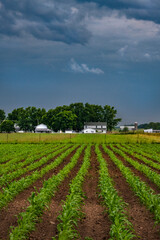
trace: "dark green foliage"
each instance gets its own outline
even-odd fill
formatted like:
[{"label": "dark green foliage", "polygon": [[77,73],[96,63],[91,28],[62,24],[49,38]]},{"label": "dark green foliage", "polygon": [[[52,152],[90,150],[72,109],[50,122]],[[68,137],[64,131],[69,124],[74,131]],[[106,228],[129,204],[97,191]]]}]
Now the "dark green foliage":
[{"label": "dark green foliage", "polygon": [[0,109],[0,124],[5,118],[5,114],[4,110]]},{"label": "dark green foliage", "polygon": [[0,126],[0,128],[1,132],[5,132],[9,133],[15,131],[14,125],[13,121],[9,120],[6,120],[2,122]]},{"label": "dark green foliage", "polygon": [[137,127],[140,129],[149,129],[160,130],[160,122],[157,122],[153,123],[155,122],[152,122],[148,123],[142,124]]},{"label": "dark green foliage", "polygon": [[84,127],[84,122],[107,122],[107,128],[110,132],[121,120],[120,118],[116,119],[117,110],[110,106],[106,104],[103,108],[101,105],[97,105],[86,103],[87,104],[79,103],[73,103],[68,106],[67,105],[59,106],[54,109],[50,109],[47,113],[46,110],[34,107],[29,107],[25,109],[23,108],[14,109],[11,113],[8,114],[8,119],[13,121],[19,125],[22,130],[27,131],[34,131],[36,126],[41,123],[47,124],[47,127],[55,131],[61,130],[64,131],[67,129],[71,129],[77,131],[81,131]]}]

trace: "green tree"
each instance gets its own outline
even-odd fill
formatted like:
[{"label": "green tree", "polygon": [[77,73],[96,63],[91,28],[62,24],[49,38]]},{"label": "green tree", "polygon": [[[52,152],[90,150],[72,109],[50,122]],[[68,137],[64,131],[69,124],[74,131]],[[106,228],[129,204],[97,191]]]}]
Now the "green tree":
[{"label": "green tree", "polygon": [[73,103],[75,104],[71,104],[69,105],[70,109],[71,112],[72,110],[72,114],[73,113],[77,116],[76,120],[76,124],[74,128],[73,129],[77,131],[81,131],[84,127],[85,117],[85,108],[83,103]]},{"label": "green tree", "polygon": [[84,114],[85,122],[99,122],[99,121],[101,122],[103,118],[103,110],[102,106],[98,105],[97,105],[86,103],[85,106]]},{"label": "green tree", "polygon": [[55,116],[53,126],[53,130],[56,131],[60,130],[65,131],[67,129],[74,129],[76,125],[76,121],[77,117],[74,113],[71,112],[73,111],[64,111],[59,113]]},{"label": "green tree", "polygon": [[0,124],[5,118],[5,114],[4,110],[0,109]]},{"label": "green tree", "polygon": [[125,132],[129,132],[129,130],[127,126],[125,126],[122,131],[122,132],[127,133]]},{"label": "green tree", "polygon": [[21,129],[25,131],[34,131],[36,126],[41,123],[42,123],[43,115],[47,114],[46,113],[46,110],[44,108],[40,109],[41,108],[31,107],[30,106],[25,109],[23,108],[14,109],[11,114],[10,112],[8,115],[8,119],[13,121],[18,124]]},{"label": "green tree", "polygon": [[111,131],[111,130],[115,128],[116,125],[117,127],[117,125],[121,120],[121,118],[115,118],[117,113],[117,110],[112,107],[108,105],[105,105],[103,109],[104,109],[104,114],[103,121],[107,123],[107,130]]},{"label": "green tree", "polygon": [[5,120],[1,123],[0,128],[1,132],[5,132],[9,133],[13,131],[15,131],[14,125],[13,121],[9,120]]},{"label": "green tree", "polygon": [[23,115],[25,110],[24,109],[23,107],[21,108],[14,109],[11,113],[9,113],[7,118],[9,119],[7,120],[11,120],[15,123],[17,123],[22,115]]}]

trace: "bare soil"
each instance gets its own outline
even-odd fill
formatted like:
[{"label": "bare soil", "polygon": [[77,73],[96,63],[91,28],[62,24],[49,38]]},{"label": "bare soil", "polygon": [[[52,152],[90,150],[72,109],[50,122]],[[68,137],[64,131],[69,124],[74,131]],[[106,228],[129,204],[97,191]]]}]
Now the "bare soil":
[{"label": "bare soil", "polygon": [[78,230],[82,239],[85,239],[85,237],[89,237],[98,240],[104,240],[109,239],[109,234],[111,223],[106,212],[106,209],[103,207],[99,197],[98,198],[99,193],[98,184],[98,175],[99,165],[97,161],[95,151],[94,153],[94,149],[92,146],[91,161],[91,166],[84,182],[83,189],[83,191],[86,197],[83,208],[82,209],[85,215],[85,216],[80,222],[78,225]]}]

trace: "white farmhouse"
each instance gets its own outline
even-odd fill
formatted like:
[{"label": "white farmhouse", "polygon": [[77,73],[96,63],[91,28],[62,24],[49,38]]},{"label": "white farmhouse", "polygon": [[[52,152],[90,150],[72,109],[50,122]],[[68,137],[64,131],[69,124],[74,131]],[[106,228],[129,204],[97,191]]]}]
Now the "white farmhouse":
[{"label": "white farmhouse", "polygon": [[107,126],[106,122],[85,122],[84,125],[84,130],[87,129],[91,129],[96,131],[94,132],[105,133],[107,132]]}]

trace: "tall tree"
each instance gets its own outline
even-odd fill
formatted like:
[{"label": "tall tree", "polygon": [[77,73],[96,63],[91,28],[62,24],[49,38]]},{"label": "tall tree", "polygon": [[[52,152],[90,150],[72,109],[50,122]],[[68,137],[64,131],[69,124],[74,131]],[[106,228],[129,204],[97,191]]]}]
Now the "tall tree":
[{"label": "tall tree", "polygon": [[85,120],[85,111],[84,104],[82,103],[73,103],[75,104],[70,104],[70,109],[72,112],[73,113],[77,116],[76,120],[76,124],[74,128],[73,129],[77,131],[79,131],[83,129]]},{"label": "tall tree", "polygon": [[102,121],[103,117],[103,110],[102,106],[98,105],[97,105],[86,103],[85,105],[85,109],[84,114],[85,122],[97,122]]},{"label": "tall tree", "polygon": [[107,130],[111,131],[111,130],[115,128],[115,127],[121,120],[121,118],[115,118],[117,113],[117,110],[112,107],[108,105],[105,105],[103,109],[104,111],[103,122],[106,122],[107,124]]},{"label": "tall tree", "polygon": [[55,131],[61,130],[64,131],[67,129],[74,129],[76,125],[76,121],[77,117],[75,114],[70,111],[64,111],[59,113],[55,116],[54,120],[53,129]]},{"label": "tall tree", "polygon": [[21,108],[14,109],[11,113],[9,113],[7,118],[9,119],[7,120],[11,120],[15,123],[17,123],[19,120],[21,116],[22,115],[23,115],[25,110],[24,109],[23,107]]},{"label": "tall tree", "polygon": [[5,114],[4,110],[0,109],[0,124],[5,118]]}]

